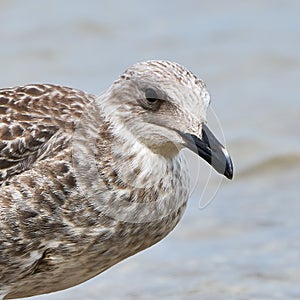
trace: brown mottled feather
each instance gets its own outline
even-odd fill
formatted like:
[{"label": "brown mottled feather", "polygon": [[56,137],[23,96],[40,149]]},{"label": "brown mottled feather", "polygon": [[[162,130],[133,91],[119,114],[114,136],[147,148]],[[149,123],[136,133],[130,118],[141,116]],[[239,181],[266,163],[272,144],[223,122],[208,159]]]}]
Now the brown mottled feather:
[{"label": "brown mottled feather", "polygon": [[[0,271],[0,298],[7,299],[26,297],[65,289],[85,281],[124,259],[156,243],[168,234],[177,224],[184,211],[189,194],[189,174],[183,157],[175,146],[182,143],[181,137],[169,126],[176,126],[184,132],[199,133],[209,102],[209,96],[202,81],[186,69],[175,63],[156,61],[149,61],[129,67],[100,98],[71,88],[51,85],[31,85],[0,90]],[[145,89],[149,86],[165,99],[159,99],[159,109],[145,109]],[[169,134],[177,141],[170,142]],[[158,132],[157,128],[166,129]]]},{"label": "brown mottled feather", "polygon": [[38,160],[53,156],[64,148],[66,143],[61,140],[67,141],[74,130],[74,123],[81,115],[85,102],[92,101],[94,97],[77,90],[65,87],[61,87],[52,85],[42,85],[40,84],[0,90],[0,185],[14,175],[22,172],[28,169]]},{"label": "brown mottled feather", "polygon": [[[31,296],[67,288],[87,280],[125,258],[152,245],[164,237],[177,223],[184,210],[185,204],[181,206],[175,211],[157,221],[137,224],[115,220],[94,207],[78,189],[71,144],[76,125],[87,106],[95,100],[93,96],[70,88],[47,85],[31,85],[29,86],[0,90],[0,102],[8,108],[1,117],[1,158],[0,169],[2,188],[0,219],[2,229],[0,236],[0,294],[6,295],[5,299]],[[106,197],[112,205],[118,207],[118,199],[124,199],[126,203],[145,201],[152,201],[159,196],[155,186],[146,191],[142,189],[129,190],[126,183],[118,176],[119,162],[134,159],[129,151],[112,156],[111,147],[114,138],[106,121],[95,111],[95,107],[91,106],[87,117],[95,120],[91,123],[98,124],[99,136],[95,155],[101,183],[107,190],[94,193],[102,197]],[[84,163],[80,167],[88,184],[94,181]],[[181,198],[185,199],[188,193],[183,189]],[[136,167],[133,171],[135,178],[140,171]],[[165,186],[167,182],[160,181],[157,186]],[[125,143],[121,140],[114,143]],[[84,136],[83,143],[87,142]]]}]

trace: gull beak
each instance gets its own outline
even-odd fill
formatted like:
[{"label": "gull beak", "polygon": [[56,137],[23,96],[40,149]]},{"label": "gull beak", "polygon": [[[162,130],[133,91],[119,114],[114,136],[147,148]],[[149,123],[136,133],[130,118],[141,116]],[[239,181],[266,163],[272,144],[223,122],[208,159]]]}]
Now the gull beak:
[{"label": "gull beak", "polygon": [[233,179],[233,164],[230,156],[225,148],[217,139],[214,135],[204,123],[202,126],[202,137],[200,138],[193,134],[185,133],[180,133],[184,141],[184,146],[185,146],[197,154],[201,157],[207,162],[219,173],[225,175],[229,179]]}]

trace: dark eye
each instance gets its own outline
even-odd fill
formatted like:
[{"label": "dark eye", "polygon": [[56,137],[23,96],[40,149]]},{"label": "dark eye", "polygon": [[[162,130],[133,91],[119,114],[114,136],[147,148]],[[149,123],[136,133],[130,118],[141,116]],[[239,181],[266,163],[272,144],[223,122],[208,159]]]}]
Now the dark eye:
[{"label": "dark eye", "polygon": [[145,96],[148,102],[150,103],[154,103],[159,100],[156,91],[151,88],[147,88],[145,91]]}]

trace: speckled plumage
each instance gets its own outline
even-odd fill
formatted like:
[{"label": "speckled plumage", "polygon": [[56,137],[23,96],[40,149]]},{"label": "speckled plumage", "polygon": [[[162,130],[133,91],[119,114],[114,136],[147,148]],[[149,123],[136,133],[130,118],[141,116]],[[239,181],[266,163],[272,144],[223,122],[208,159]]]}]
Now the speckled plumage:
[{"label": "speckled plumage", "polygon": [[[173,128],[201,135],[201,125],[205,120],[205,113],[210,100],[203,81],[178,64],[160,61],[150,61],[135,65],[127,70],[102,96],[98,97],[70,88],[51,85],[31,85],[0,90],[0,291],[0,297],[7,299],[37,295],[67,288],[80,283],[102,272],[123,259],[156,243],[168,234],[176,225],[183,213],[189,194],[189,178],[184,159],[180,152],[183,140]],[[149,87],[155,91],[156,101],[148,101],[145,96]]]}]

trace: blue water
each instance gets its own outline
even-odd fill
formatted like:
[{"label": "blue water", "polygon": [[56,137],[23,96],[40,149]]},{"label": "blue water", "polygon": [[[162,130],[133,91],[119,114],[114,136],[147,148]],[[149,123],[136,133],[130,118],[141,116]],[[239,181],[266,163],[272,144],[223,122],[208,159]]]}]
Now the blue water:
[{"label": "blue water", "polygon": [[[47,82],[68,85],[99,95],[128,66],[135,62],[148,59],[166,59],[182,63],[206,81],[212,96],[212,107],[209,118],[211,126],[220,137],[224,134],[236,168],[236,174],[233,182],[221,181],[217,175],[213,174],[201,199],[209,169],[195,157],[189,158],[200,172],[185,216],[171,235],[157,245],[123,262],[90,281],[72,289],[31,299],[110,299],[201,299],[205,300],[232,299],[300,299],[300,200],[300,96],[299,89],[300,67],[300,1],[295,1],[192,1],[96,1],[79,1],[1,0],[0,5],[0,67],[0,87],[6,87],[28,83]],[[208,204],[203,210],[198,207]]]}]

